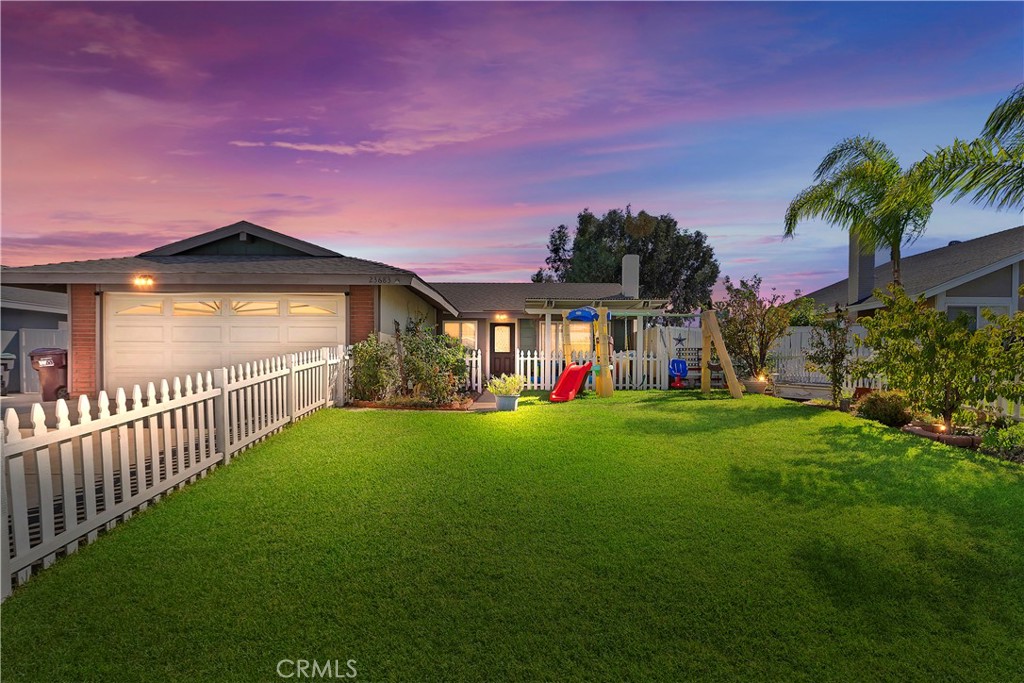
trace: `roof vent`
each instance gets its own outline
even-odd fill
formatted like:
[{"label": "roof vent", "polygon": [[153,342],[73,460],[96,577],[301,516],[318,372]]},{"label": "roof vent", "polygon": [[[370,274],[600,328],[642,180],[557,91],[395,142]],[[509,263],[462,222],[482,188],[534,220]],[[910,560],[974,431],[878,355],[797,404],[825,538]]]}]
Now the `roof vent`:
[{"label": "roof vent", "polygon": [[962,243],[962,241],[960,240],[950,240],[947,246],[952,246],[957,245]]}]

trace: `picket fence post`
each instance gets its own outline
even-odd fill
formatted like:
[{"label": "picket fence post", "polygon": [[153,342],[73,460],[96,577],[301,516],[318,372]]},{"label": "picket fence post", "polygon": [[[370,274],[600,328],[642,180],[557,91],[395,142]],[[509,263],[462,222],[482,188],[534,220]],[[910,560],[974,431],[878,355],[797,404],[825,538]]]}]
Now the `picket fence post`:
[{"label": "picket fence post", "polygon": [[285,360],[285,366],[289,371],[286,384],[286,401],[288,416],[288,423],[293,423],[295,419],[297,400],[296,377],[297,373],[295,369],[297,354],[291,353],[286,355]]},{"label": "picket fence post", "polygon": [[212,370],[213,386],[220,391],[214,399],[214,421],[215,451],[220,451],[223,455],[223,461],[226,466],[231,460],[229,430],[228,391],[228,372],[227,368],[222,367]]}]

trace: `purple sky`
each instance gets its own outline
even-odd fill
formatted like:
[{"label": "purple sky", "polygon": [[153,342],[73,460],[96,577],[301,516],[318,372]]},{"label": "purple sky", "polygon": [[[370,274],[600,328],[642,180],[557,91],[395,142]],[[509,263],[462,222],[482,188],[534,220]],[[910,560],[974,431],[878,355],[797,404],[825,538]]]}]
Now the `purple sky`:
[{"label": "purple sky", "polygon": [[[743,278],[756,272],[784,291],[813,289],[845,276],[845,232],[809,223],[793,241],[781,242],[783,212],[831,145],[850,134],[881,137],[908,163],[955,137],[974,137],[993,106],[1024,78],[1024,3],[572,3],[381,3],[2,3],[2,260],[8,265],[128,255],[243,218],[357,256],[407,267],[432,280],[519,280],[542,266],[548,231],[588,207],[598,213],[625,205],[674,216],[682,226],[708,232],[725,274]],[[916,251],[1018,225],[1021,215],[941,203]]]}]

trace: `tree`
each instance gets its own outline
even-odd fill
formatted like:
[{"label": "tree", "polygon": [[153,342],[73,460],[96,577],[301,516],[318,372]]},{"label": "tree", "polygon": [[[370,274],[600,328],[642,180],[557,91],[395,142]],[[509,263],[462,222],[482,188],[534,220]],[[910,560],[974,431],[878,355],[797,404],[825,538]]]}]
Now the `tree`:
[{"label": "tree", "polygon": [[994,401],[999,396],[1012,400],[1020,400],[1024,391],[1019,375],[1024,359],[1024,313],[989,318],[990,325],[972,331],[965,316],[950,321],[945,312],[932,308],[923,297],[912,299],[900,287],[890,286],[888,293],[876,292],[884,307],[862,322],[868,332],[860,344],[870,347],[872,356],[856,363],[856,372],[861,376],[882,376],[890,388],[904,391],[913,407],[942,418],[948,433],[952,431],[954,414],[964,406]]},{"label": "tree", "polygon": [[768,358],[772,347],[788,330],[790,319],[790,309],[782,295],[775,293],[762,297],[760,292],[762,281],[756,274],[749,280],[741,280],[737,287],[727,275],[724,281],[727,296],[725,300],[716,304],[716,309],[720,315],[723,340],[730,356],[744,375],[755,378],[766,374],[768,369]]},{"label": "tree", "polygon": [[857,136],[842,141],[830,150],[814,173],[815,183],[798,194],[790,203],[785,216],[784,237],[793,237],[800,220],[819,218],[848,231],[868,250],[889,249],[894,283],[901,284],[901,249],[922,234],[931,215],[934,193],[918,174],[903,170],[897,158],[883,142],[869,136]]},{"label": "tree", "polygon": [[1001,209],[1024,209],[1024,83],[1020,83],[1009,96],[998,104],[986,121],[981,137],[972,141],[955,140],[950,146],[937,148],[913,168],[939,197],[950,197],[954,202],[969,196],[972,202]]},{"label": "tree", "polygon": [[574,231],[563,224],[552,230],[549,238],[546,265],[533,276],[533,281],[582,282],[620,282],[622,256],[637,253],[640,257],[640,296],[647,298],[669,298],[673,312],[688,312],[710,304],[711,290],[719,275],[719,267],[705,233],[678,228],[677,222],[668,214],[655,216],[642,211],[634,215],[628,205],[625,210],[614,209],[599,217],[586,208],[578,216]]},{"label": "tree", "polygon": [[806,356],[808,366],[826,375],[830,381],[832,405],[838,405],[841,397],[843,385],[850,372],[852,364],[850,338],[850,321],[844,310],[836,303],[834,311],[823,310],[814,312],[810,318],[811,328],[809,349]]}]

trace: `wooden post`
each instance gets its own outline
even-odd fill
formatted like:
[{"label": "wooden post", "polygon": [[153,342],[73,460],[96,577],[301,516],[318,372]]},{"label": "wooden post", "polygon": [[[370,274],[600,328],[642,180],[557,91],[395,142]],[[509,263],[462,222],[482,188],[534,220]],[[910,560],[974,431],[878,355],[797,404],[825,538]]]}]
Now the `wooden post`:
[{"label": "wooden post", "polygon": [[[223,367],[212,370],[213,386],[220,391],[214,399],[214,417],[215,425],[210,426],[214,428],[215,444],[215,451],[219,451],[223,456],[223,463],[228,464],[231,459],[229,429],[228,391],[228,369]],[[156,476],[154,476],[154,485],[156,482]]]},{"label": "wooden post", "polygon": [[[743,394],[743,388],[736,376],[730,357],[724,343],[718,322],[716,314],[713,310],[702,312],[702,328],[707,327],[718,354],[726,379],[729,390],[733,398],[741,398]],[[704,366],[706,367],[706,361],[702,361]],[[708,343],[705,336],[705,345]],[[702,389],[703,385],[703,373],[702,375]]]},{"label": "wooden post", "polygon": [[702,348],[700,361],[701,373],[701,389],[702,393],[709,393],[711,388],[711,371],[709,367],[712,344],[710,330],[708,326],[705,322],[703,313],[702,312],[701,326]]}]

